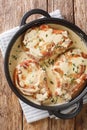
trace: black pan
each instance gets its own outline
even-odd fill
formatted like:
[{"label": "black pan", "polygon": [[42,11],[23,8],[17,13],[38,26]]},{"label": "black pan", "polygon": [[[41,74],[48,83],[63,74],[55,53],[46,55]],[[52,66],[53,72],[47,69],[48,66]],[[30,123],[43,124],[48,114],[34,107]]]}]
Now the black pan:
[{"label": "black pan", "polygon": [[[14,84],[11,79],[9,69],[9,64],[8,66],[9,60],[9,58],[11,50],[17,39],[25,32],[26,32],[26,30],[33,27],[38,26],[42,24],[56,24],[64,26],[70,29],[74,32],[81,38],[82,38],[83,41],[84,39],[84,44],[86,43],[87,39],[87,35],[79,28],[75,25],[63,19],[53,18],[48,14],[49,13],[45,11],[40,9],[34,9],[26,13],[23,17],[21,21],[20,27],[18,31],[16,33],[12,38],[7,48],[5,56],[4,65],[5,74],[10,87],[13,91],[21,100],[29,105],[30,105],[39,109],[46,110],[50,113],[55,115],[55,116],[63,119],[67,119],[75,117],[80,111],[82,107],[83,103],[83,99],[84,95],[87,93],[87,89],[86,85],[79,95],[67,103],[60,105],[49,106],[39,105],[34,103],[30,101],[21,94],[18,90],[14,85]],[[27,18],[33,14],[40,14],[44,16],[45,16],[45,17],[35,20],[29,23],[26,23]],[[60,111],[65,110],[66,110],[71,107],[73,106],[74,105],[76,106],[74,110],[71,112],[65,114]]]}]

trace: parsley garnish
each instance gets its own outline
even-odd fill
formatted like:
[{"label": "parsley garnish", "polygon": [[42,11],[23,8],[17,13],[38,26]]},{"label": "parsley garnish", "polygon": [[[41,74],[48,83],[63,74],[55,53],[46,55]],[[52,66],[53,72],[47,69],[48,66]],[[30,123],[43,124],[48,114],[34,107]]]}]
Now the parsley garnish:
[{"label": "parsley garnish", "polygon": [[51,84],[54,84],[53,81],[50,81]]},{"label": "parsley garnish", "polygon": [[17,56],[13,55],[12,54],[12,58],[15,58],[13,59],[17,60]]},{"label": "parsley garnish", "polygon": [[48,78],[44,77],[44,80],[47,81],[47,79]]},{"label": "parsley garnish", "polygon": [[46,34],[46,37],[48,37],[48,34]]}]

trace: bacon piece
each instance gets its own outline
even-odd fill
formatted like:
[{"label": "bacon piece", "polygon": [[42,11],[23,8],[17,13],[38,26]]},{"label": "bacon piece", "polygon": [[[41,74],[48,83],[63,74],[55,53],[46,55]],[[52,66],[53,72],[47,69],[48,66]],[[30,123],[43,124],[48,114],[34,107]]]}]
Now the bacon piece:
[{"label": "bacon piece", "polygon": [[53,69],[60,74],[62,77],[64,73],[60,68],[57,67]]},{"label": "bacon piece", "polygon": [[59,34],[63,34],[61,33],[65,31],[63,30],[61,30],[53,29],[52,33]]},{"label": "bacon piece", "polygon": [[40,28],[42,30],[47,31],[49,27],[50,26],[43,24],[45,25],[41,25]]},{"label": "bacon piece", "polygon": [[81,53],[83,58],[87,59],[87,54],[86,54],[83,52]]}]

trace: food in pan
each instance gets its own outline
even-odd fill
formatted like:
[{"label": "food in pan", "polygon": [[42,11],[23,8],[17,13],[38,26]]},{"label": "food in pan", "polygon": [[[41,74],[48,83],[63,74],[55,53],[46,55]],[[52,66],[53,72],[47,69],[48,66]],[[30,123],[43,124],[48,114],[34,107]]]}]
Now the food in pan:
[{"label": "food in pan", "polygon": [[61,97],[68,100],[71,99],[77,95],[82,89],[87,80],[87,54],[86,54],[82,52],[78,49],[72,49],[59,56],[54,64],[51,69],[51,72],[54,77],[55,77],[54,80],[55,80],[54,82],[51,75],[51,78],[49,74],[50,79],[54,84],[55,92],[55,96],[63,96]]},{"label": "food in pan", "polygon": [[86,51],[83,51],[85,47],[81,44],[81,47],[79,43],[78,42],[78,46],[70,37],[70,35],[68,31],[64,29],[56,29],[48,25],[42,25],[28,30],[25,34],[24,39],[21,46],[22,50],[21,54],[23,58],[20,61],[20,57],[14,71],[13,78],[15,85],[18,89],[24,96],[32,98],[32,99],[41,104],[45,104],[49,105],[54,104],[59,104],[68,102],[73,98],[77,96],[82,90],[84,88],[87,81],[87,55]]},{"label": "food in pan", "polygon": [[68,101],[74,97],[81,91],[85,84],[87,79],[87,66],[86,64],[87,54],[83,53],[80,49],[70,49],[70,50],[58,56],[54,63],[50,64],[49,66],[45,68],[45,71],[43,68],[43,64],[41,68],[40,66],[36,61],[32,60],[26,60],[19,64],[17,66],[14,73],[14,78],[15,84],[20,91],[25,95],[33,97],[33,98],[39,102],[44,103],[45,103],[46,99],[50,104],[52,100],[57,101],[59,97],[61,100],[61,102]]},{"label": "food in pan", "polygon": [[14,77],[15,84],[17,87],[23,94],[31,96],[37,100],[38,101],[43,101],[49,98],[50,92],[48,87],[47,80],[46,81],[47,77],[45,70],[44,72],[43,70],[36,61],[32,60],[26,60],[21,63],[15,68]]},{"label": "food in pan", "polygon": [[36,27],[28,30],[25,35],[24,38],[23,43],[23,47],[25,51],[26,51],[28,55],[36,59],[36,60],[40,60],[46,58],[47,58],[55,54],[56,55],[60,54],[71,47],[72,47],[73,43],[71,39],[70,38],[69,39],[68,32],[64,30],[61,30],[55,29],[47,25],[41,25],[40,27]]}]

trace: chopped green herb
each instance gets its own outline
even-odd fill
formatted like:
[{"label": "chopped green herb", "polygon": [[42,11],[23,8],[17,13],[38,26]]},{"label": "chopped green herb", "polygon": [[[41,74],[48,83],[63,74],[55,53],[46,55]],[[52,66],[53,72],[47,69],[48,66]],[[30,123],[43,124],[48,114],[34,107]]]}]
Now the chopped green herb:
[{"label": "chopped green herb", "polygon": [[21,52],[21,50],[16,50],[16,52]]},{"label": "chopped green herb", "polygon": [[71,55],[74,56],[74,54]]},{"label": "chopped green herb", "polygon": [[78,73],[78,71],[75,71],[75,73]]},{"label": "chopped green herb", "polygon": [[75,78],[71,78],[71,82],[72,84],[75,80]]},{"label": "chopped green herb", "polygon": [[18,48],[20,48],[20,45],[18,45]]},{"label": "chopped green herb", "polygon": [[17,56],[13,55],[12,54],[12,58],[15,58],[13,59],[17,60]]},{"label": "chopped green herb", "polygon": [[65,42],[65,39],[62,39],[62,42]]},{"label": "chopped green herb", "polygon": [[46,68],[44,67],[42,67],[42,70],[46,71]]},{"label": "chopped green herb", "polygon": [[79,69],[79,66],[77,66],[77,69]]},{"label": "chopped green herb", "polygon": [[77,66],[74,64],[73,62],[73,66]]},{"label": "chopped green herb", "polygon": [[48,78],[44,77],[44,80],[47,81],[47,79]]},{"label": "chopped green herb", "polygon": [[73,72],[75,69],[76,68],[73,68]]},{"label": "chopped green herb", "polygon": [[54,98],[51,98],[51,102],[53,103],[54,102]]},{"label": "chopped green herb", "polygon": [[49,59],[48,62],[48,64],[52,64],[53,65],[54,64],[54,60],[52,59],[53,60]]},{"label": "chopped green herb", "polygon": [[84,60],[81,61],[84,62]]},{"label": "chopped green herb", "polygon": [[46,67],[50,67],[49,66],[45,61],[44,64]]},{"label": "chopped green herb", "polygon": [[57,103],[58,97],[59,96],[55,97],[55,102],[53,103]]},{"label": "chopped green herb", "polygon": [[22,45],[27,46],[28,43],[27,42]]},{"label": "chopped green herb", "polygon": [[51,97],[51,102],[55,104],[56,102],[57,104],[58,97],[53,97],[52,99]]},{"label": "chopped green herb", "polygon": [[53,81],[50,81],[51,84],[54,84]]},{"label": "chopped green herb", "polygon": [[49,65],[50,63],[50,58],[48,61]]},{"label": "chopped green herb", "polygon": [[51,62],[52,66],[54,64],[54,60],[52,60]]},{"label": "chopped green herb", "polygon": [[8,64],[11,65],[11,62]]},{"label": "chopped green herb", "polygon": [[63,74],[66,76],[68,74]]},{"label": "chopped green herb", "polygon": [[46,34],[46,37],[48,37],[48,34]]},{"label": "chopped green herb", "polygon": [[55,46],[56,50],[57,48],[61,48],[63,46],[57,45]]},{"label": "chopped green herb", "polygon": [[39,43],[40,42],[43,40],[39,39]]}]

